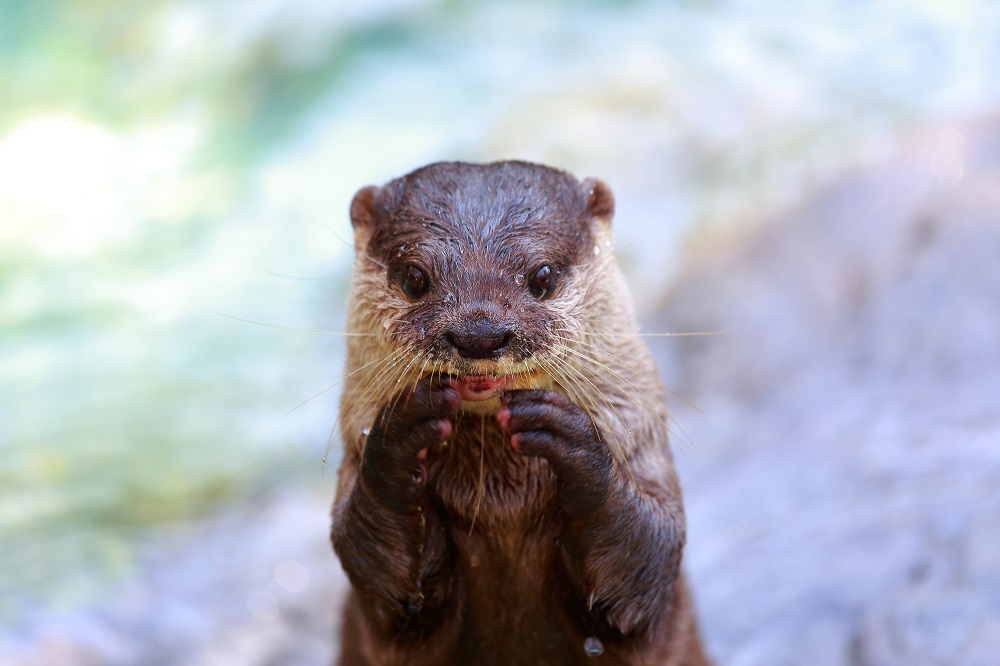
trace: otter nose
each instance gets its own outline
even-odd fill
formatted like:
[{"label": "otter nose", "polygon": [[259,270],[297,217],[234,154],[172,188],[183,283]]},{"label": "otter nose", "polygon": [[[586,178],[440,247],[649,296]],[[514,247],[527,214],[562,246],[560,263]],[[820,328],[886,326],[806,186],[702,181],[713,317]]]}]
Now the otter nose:
[{"label": "otter nose", "polygon": [[469,359],[486,359],[499,357],[514,338],[514,333],[510,330],[485,321],[471,322],[464,326],[454,328],[445,333],[445,338],[458,352],[461,357]]}]

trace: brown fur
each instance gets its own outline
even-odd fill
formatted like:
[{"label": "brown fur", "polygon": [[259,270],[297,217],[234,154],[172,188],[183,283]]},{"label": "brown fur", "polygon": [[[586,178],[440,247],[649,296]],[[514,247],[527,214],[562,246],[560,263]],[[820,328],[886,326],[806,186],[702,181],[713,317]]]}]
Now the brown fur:
[{"label": "brown fur", "polygon": [[[331,530],[332,542],[354,587],[344,617],[341,664],[642,664],[699,666],[707,663],[700,646],[693,611],[680,568],[685,529],[681,497],[669,450],[665,396],[649,353],[638,337],[634,315],[611,248],[610,222],[614,205],[610,190],[598,180],[580,182],[560,171],[518,161],[483,165],[440,162],[383,186],[361,189],[351,206],[357,254],[349,310],[348,362],[340,419],[345,448]],[[451,377],[514,375],[517,383],[500,399],[460,404]],[[466,358],[447,342],[456,331],[476,337],[501,330],[510,342],[491,358]],[[534,298],[525,287],[533,271],[541,264],[552,266],[557,285],[550,297]],[[430,277],[430,291],[411,299],[399,287],[407,265],[417,265]],[[600,640],[604,655],[588,658],[583,645],[589,636]]]}]

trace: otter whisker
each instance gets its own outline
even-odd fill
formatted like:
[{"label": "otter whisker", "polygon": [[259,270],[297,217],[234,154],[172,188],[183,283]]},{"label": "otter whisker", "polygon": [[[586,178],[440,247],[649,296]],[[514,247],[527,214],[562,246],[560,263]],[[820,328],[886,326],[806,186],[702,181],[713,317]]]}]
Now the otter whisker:
[{"label": "otter whisker", "polygon": [[[644,373],[628,362],[604,348],[585,342],[564,337],[556,336],[560,340],[588,347],[611,358],[620,364],[626,369],[634,373],[647,383],[650,387],[657,388],[662,387],[659,383],[651,379]],[[685,397],[672,390],[664,386],[662,388],[671,396],[676,398],[695,411],[701,413],[700,408]],[[642,389],[630,380],[626,380],[633,387],[637,390],[642,391]],[[622,375],[618,375],[623,379],[625,379]]]},{"label": "otter whisker", "polygon": [[368,412],[373,412],[389,397],[391,390],[390,382],[398,373],[399,361],[409,356],[406,350],[399,350],[399,353],[393,355],[390,361],[377,368],[372,368],[364,377],[365,382],[360,395],[354,404],[354,408]]},{"label": "otter whisker", "polygon": [[404,407],[408,402],[413,391],[404,395],[400,388],[403,384],[403,381],[411,378],[410,373],[411,368],[423,359],[423,353],[418,353],[413,355],[398,374],[395,381],[394,388],[391,392],[392,396],[387,405],[382,417],[384,419],[389,419],[400,404]]},{"label": "otter whisker", "polygon": [[[352,402],[353,406],[347,410],[345,421],[354,422],[359,412],[363,411],[369,413],[373,412],[385,397],[382,390],[385,386],[378,380],[397,366],[399,360],[407,356],[407,350],[397,350],[382,359],[378,364],[368,368],[367,372],[362,377],[363,382],[360,394]],[[361,444],[359,450],[363,452],[367,434]],[[364,422],[370,423],[372,416],[366,416]],[[373,387],[378,389],[377,393],[372,392]]]},{"label": "otter whisker", "polygon": [[[430,354],[424,353],[418,356],[422,356],[424,361],[419,372],[416,375],[418,380],[425,376],[425,371],[427,366],[431,359]],[[416,382],[413,382],[410,386],[410,390],[407,395],[405,405],[412,397],[416,390]]]},{"label": "otter whisker", "polygon": [[[612,373],[634,390],[635,396],[639,398],[639,403],[648,413],[666,426],[673,433],[672,423],[679,431],[678,440],[685,442],[690,446],[694,446],[693,441],[680,424],[669,413],[662,410],[662,405],[649,396],[649,392],[662,388],[692,408],[698,410],[691,402],[650,379],[626,362],[605,349],[579,341],[573,341],[609,356],[642,378],[650,386],[642,387],[615,370],[611,366],[589,356],[572,350],[580,359],[597,364],[602,369]],[[619,386],[620,390],[624,387]]]},{"label": "otter whisker", "polygon": [[640,372],[622,359],[606,349],[593,344],[570,338],[561,336],[555,336],[555,339],[565,343],[568,350],[575,355],[584,360],[599,364],[601,368],[615,373],[618,378],[628,382],[636,389],[641,388],[616,371],[610,365],[601,362],[592,356],[583,353],[573,347],[573,345],[579,345],[600,353],[619,363],[627,369],[634,372],[651,387],[655,387],[656,383],[649,379],[645,374]]},{"label": "otter whisker", "polygon": [[[573,355],[575,360],[583,361],[595,366],[600,370],[609,372],[635,390],[643,397],[651,390],[655,392],[659,389],[658,384],[652,381],[642,373],[632,368],[629,364],[602,348],[577,340],[555,335],[555,339],[563,343],[567,352]],[[579,345],[599,353],[616,361],[626,369],[631,370],[641,378],[648,386],[640,387],[633,381],[623,375],[611,365],[596,358],[591,354],[582,352],[574,347]]]},{"label": "otter whisker", "polygon": [[[326,229],[339,241],[354,252],[355,249],[354,245],[346,240],[338,234],[327,220],[325,224]],[[385,264],[376,260],[366,253],[363,256],[373,263],[383,268],[387,268]]]},{"label": "otter whisker", "polygon": [[[627,427],[618,410],[608,398],[605,392],[600,389],[596,384],[581,371],[582,369],[573,362],[568,359],[561,359],[564,368],[574,371],[574,377],[579,381],[584,383],[592,389],[593,393],[588,393],[602,402],[608,410],[617,420],[634,445],[631,429]],[[557,345],[557,348],[570,353],[579,355],[579,353],[565,345]],[[624,393],[619,385],[619,391]]]},{"label": "otter whisker", "polygon": [[295,276],[281,273],[266,268],[262,270],[270,276],[282,279],[301,281],[343,282],[349,282],[353,279],[350,277],[329,277],[325,278],[306,276]]},{"label": "otter whisker", "polygon": [[469,534],[471,536],[473,532],[481,507],[484,489],[485,477],[485,450],[486,428],[486,415],[480,415],[480,421],[481,427],[479,441],[480,439],[480,452],[478,485],[474,512],[470,523]]},{"label": "otter whisker", "polygon": [[350,332],[343,332],[303,328],[272,324],[241,318],[216,311],[216,315],[244,323],[271,328],[300,332],[348,337],[368,337],[376,335],[372,333]]},{"label": "otter whisker", "polygon": [[385,362],[385,358],[381,358],[367,363],[346,374],[338,381],[334,383],[288,410],[283,415],[287,415],[301,407],[347,381],[351,377],[361,372],[374,364]]},{"label": "otter whisker", "polygon": [[600,425],[595,417],[593,412],[590,407],[590,402],[582,398],[579,394],[574,380],[570,377],[560,368],[560,363],[566,362],[558,357],[554,357],[541,365],[549,375],[555,379],[556,383],[564,388],[572,401],[582,407],[585,411],[596,429],[600,429]]},{"label": "otter whisker", "polygon": [[[554,330],[561,332],[572,332],[579,335],[590,337],[613,338],[625,338],[630,339],[634,338],[655,337],[694,337],[722,335],[726,331],[699,331],[677,332],[629,332],[600,331],[589,332],[572,330],[564,328]],[[591,321],[586,323],[600,323],[602,322]]]},{"label": "otter whisker", "polygon": [[[381,372],[395,364],[404,352],[400,350],[396,350],[381,358],[365,364],[347,375],[344,379],[351,379],[353,384],[357,374],[365,371],[361,379],[366,382],[365,386],[371,386],[370,380],[374,374]],[[354,422],[355,409],[349,409],[337,418],[327,444],[322,463],[325,465],[337,433],[344,422]]]},{"label": "otter whisker", "polygon": [[[630,450],[634,450],[636,443],[631,430],[627,425],[618,410],[606,398],[603,391],[584,375],[572,364],[566,359],[558,359],[567,370],[572,370],[574,375],[578,380],[587,384],[593,390],[593,394],[588,391],[584,396],[593,395],[604,403],[607,411],[619,422],[631,443]],[[628,462],[628,455],[624,447],[617,437],[608,437],[608,443],[614,447],[612,454],[626,470],[633,487],[638,487]],[[593,405],[589,404],[588,399],[578,402],[588,413],[592,414]],[[595,427],[601,432],[608,431],[607,427],[602,428],[595,420]],[[613,424],[604,424],[608,426]]]}]

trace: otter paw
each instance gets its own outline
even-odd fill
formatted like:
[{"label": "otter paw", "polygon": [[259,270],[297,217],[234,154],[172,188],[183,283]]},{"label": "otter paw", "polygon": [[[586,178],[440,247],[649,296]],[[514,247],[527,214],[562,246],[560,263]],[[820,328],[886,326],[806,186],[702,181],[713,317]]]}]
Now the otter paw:
[{"label": "otter paw", "polygon": [[385,503],[400,508],[413,507],[426,482],[426,470],[422,462],[429,448],[448,439],[453,431],[452,423],[461,403],[461,396],[447,378],[428,377],[395,395],[380,411],[365,440],[360,473],[363,485]]},{"label": "otter paw", "polygon": [[614,463],[610,452],[593,420],[587,411],[561,394],[545,390],[516,390],[504,394],[496,417],[500,425],[510,436],[512,446],[523,455],[541,457],[546,459],[560,481],[560,502],[568,513],[584,513],[595,510],[605,503],[613,481]]}]

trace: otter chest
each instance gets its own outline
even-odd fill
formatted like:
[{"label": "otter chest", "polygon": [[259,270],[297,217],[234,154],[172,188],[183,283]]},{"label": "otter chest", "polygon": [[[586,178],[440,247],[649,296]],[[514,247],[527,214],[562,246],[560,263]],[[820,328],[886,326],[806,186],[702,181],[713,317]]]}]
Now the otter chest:
[{"label": "otter chest", "polygon": [[560,547],[552,523],[544,523],[537,530],[525,533],[498,533],[489,528],[475,528],[472,534],[456,533],[453,537],[459,556],[455,559],[460,569],[459,582],[464,600],[461,616],[461,627],[455,649],[456,656],[475,654],[480,664],[546,664],[557,665],[581,663],[584,637],[564,613],[564,596],[574,593],[559,576]]}]

